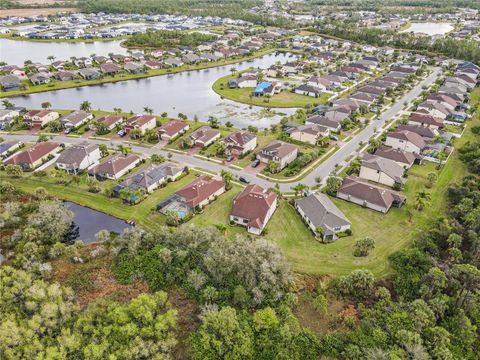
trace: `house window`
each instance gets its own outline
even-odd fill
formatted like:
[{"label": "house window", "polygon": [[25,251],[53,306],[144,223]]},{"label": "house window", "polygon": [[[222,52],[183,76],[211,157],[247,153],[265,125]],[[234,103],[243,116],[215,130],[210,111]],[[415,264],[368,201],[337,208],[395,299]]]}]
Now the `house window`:
[{"label": "house window", "polygon": [[334,231],[338,231],[336,232],[340,231],[341,227],[334,227]]},{"label": "house window", "polygon": [[246,224],[250,221],[247,219],[243,219],[243,223]]}]

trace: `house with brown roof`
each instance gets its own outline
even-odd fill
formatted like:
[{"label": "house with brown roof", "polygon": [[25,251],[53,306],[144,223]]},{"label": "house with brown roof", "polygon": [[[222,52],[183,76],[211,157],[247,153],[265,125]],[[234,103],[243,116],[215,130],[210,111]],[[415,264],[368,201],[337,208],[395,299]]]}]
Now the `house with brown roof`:
[{"label": "house with brown roof", "polygon": [[164,214],[167,214],[172,211],[175,212],[182,220],[188,213],[192,213],[202,208],[225,192],[225,182],[220,178],[212,178],[206,175],[202,175],[186,186],[176,192],[167,199],[158,204],[157,210]]},{"label": "house with brown roof", "polygon": [[48,124],[49,122],[57,120],[61,116],[57,112],[49,110],[33,110],[28,112],[24,116],[24,121],[30,128],[34,129],[38,129],[42,128]]},{"label": "house with brown roof", "polygon": [[139,129],[141,135],[144,135],[146,130],[150,129],[154,129],[156,126],[156,117],[151,115],[143,115],[139,114],[131,117],[126,121],[124,125],[124,129],[128,135],[131,131],[135,129]]},{"label": "house with brown roof", "polygon": [[24,171],[32,170],[39,166],[46,161],[47,161],[50,156],[52,156],[58,152],[60,148],[59,144],[55,143],[47,142],[40,142],[10,157],[4,161],[4,165],[17,165],[21,166]]},{"label": "house with brown roof", "polygon": [[113,155],[106,161],[94,167],[88,171],[89,175],[94,176],[101,180],[107,179],[116,180],[120,178],[128,172],[137,166],[140,162],[142,160],[140,156],[132,154],[125,155],[121,154]]},{"label": "house with brown roof", "polygon": [[230,221],[238,225],[246,227],[248,232],[253,234],[260,235],[276,209],[277,203],[277,196],[274,192],[268,191],[257,185],[251,185],[247,186],[244,190],[237,194],[233,202],[233,206],[230,215]]},{"label": "house with brown roof", "polygon": [[408,124],[413,125],[417,125],[431,128],[437,130],[445,127],[445,126],[442,120],[431,115],[418,113],[411,113],[408,119]]},{"label": "house with brown roof", "polygon": [[341,187],[337,191],[337,197],[339,198],[382,213],[387,213],[391,207],[401,207],[407,199],[398,193],[392,190],[373,185],[366,180],[354,176],[350,176],[345,178]]},{"label": "house with brown roof", "polygon": [[386,145],[396,149],[417,154],[420,154],[422,150],[426,144],[425,140],[418,134],[414,132],[406,130],[396,130],[396,131],[388,133],[385,142]]},{"label": "house with brown roof", "polygon": [[194,146],[204,147],[208,146],[218,139],[221,135],[220,131],[212,128],[208,126],[204,126],[199,128],[190,134],[190,138]]},{"label": "house with brown roof", "polygon": [[111,63],[105,63],[100,65],[100,71],[105,75],[114,75],[118,73],[122,70],[121,67],[115,64]]},{"label": "house with brown roof", "polygon": [[257,145],[257,135],[244,131],[237,131],[227,136],[222,140],[226,146],[226,152],[233,155],[242,155],[254,150]]},{"label": "house with brown roof", "polygon": [[382,145],[382,146],[377,149],[374,155],[387,159],[394,161],[405,169],[409,169],[415,162],[418,158],[414,153],[405,151]]},{"label": "house with brown roof", "polygon": [[86,169],[97,164],[101,158],[101,152],[98,145],[85,142],[80,144],[73,145],[67,148],[61,153],[56,162],[57,168],[67,171],[68,173],[75,174],[80,170]]},{"label": "house with brown roof", "polygon": [[183,134],[189,130],[189,124],[184,121],[174,119],[160,126],[158,129],[159,138],[162,140],[171,140]]},{"label": "house with brown roof", "polygon": [[53,75],[55,79],[59,80],[60,81],[70,81],[75,79],[75,75],[73,72],[69,71],[59,71]]},{"label": "house with brown roof", "polygon": [[298,152],[298,148],[294,145],[278,140],[274,140],[260,151],[257,155],[257,159],[264,163],[268,164],[269,161],[272,161],[278,164],[280,170],[284,168],[293,161],[297,158]]},{"label": "house with brown roof", "polygon": [[360,172],[359,176],[362,178],[385,185],[392,187],[396,184],[402,186],[406,183],[406,179],[404,176],[404,168],[396,163],[395,161],[366,153],[362,156]]},{"label": "house with brown roof", "polygon": [[107,128],[109,130],[113,130],[117,125],[121,125],[123,121],[123,117],[119,115],[105,115],[96,119],[96,122],[104,124]]}]

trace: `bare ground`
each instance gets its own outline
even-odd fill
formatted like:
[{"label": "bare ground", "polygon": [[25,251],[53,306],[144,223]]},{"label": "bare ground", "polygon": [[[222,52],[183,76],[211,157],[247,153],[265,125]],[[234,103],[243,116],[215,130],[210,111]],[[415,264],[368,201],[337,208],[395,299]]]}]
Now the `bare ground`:
[{"label": "bare ground", "polygon": [[23,9],[14,9],[0,10],[0,17],[15,16],[21,16],[26,17],[38,15],[53,15],[59,12],[74,12],[78,10],[75,8],[25,8]]}]

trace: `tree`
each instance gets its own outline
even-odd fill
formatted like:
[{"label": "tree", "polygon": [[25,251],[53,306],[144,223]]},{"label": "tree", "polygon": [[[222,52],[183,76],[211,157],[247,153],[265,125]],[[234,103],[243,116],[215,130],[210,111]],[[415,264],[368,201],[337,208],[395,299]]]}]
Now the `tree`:
[{"label": "tree", "polygon": [[163,155],[157,154],[152,154],[151,156],[151,160],[152,162],[157,164],[162,163],[166,161],[166,159]]},{"label": "tree", "polygon": [[423,190],[416,193],[415,202],[417,211],[421,211],[430,204],[431,197],[430,193],[427,192]]},{"label": "tree", "polygon": [[46,58],[52,63],[54,62],[52,61],[54,61],[56,57],[52,55],[50,55]]},{"label": "tree", "polygon": [[221,176],[223,180],[225,183],[226,189],[230,189],[232,185],[231,184],[234,178],[234,176],[232,172],[226,170],[222,170],[221,172]]},{"label": "tree", "polygon": [[367,298],[372,293],[375,279],[372,273],[368,270],[363,270],[359,269],[353,271],[349,274],[340,278],[336,285],[336,289],[341,296],[346,297],[350,297],[357,300],[362,300]]},{"label": "tree", "polygon": [[153,109],[147,106],[146,105],[143,109],[146,114],[151,115],[153,114]]},{"label": "tree", "polygon": [[431,172],[427,174],[427,182],[426,187],[431,188],[437,180],[438,177],[436,173],[432,172]]},{"label": "tree", "polygon": [[7,175],[8,175],[12,177],[20,177],[22,174],[22,169],[20,165],[8,164],[5,169]]},{"label": "tree", "polygon": [[83,101],[80,105],[80,110],[87,112],[91,111],[91,103],[88,101]]},{"label": "tree", "polygon": [[326,187],[326,191],[328,195],[332,196],[336,196],[337,190],[341,187],[342,183],[342,181],[341,179],[334,176],[330,176],[327,178]]},{"label": "tree", "polygon": [[42,109],[48,109],[52,107],[50,106],[52,106],[50,102],[46,101],[47,102],[42,102],[41,105]]},{"label": "tree", "polygon": [[131,148],[128,146],[121,144],[117,146],[117,151],[118,151],[125,156],[129,154],[131,152]]},{"label": "tree", "polygon": [[271,160],[269,160],[267,164],[267,168],[270,173],[274,174],[278,172],[280,169],[280,167],[278,163]]},{"label": "tree", "polygon": [[371,250],[375,249],[375,242],[372,238],[368,237],[364,237],[366,238],[359,239],[355,242],[354,249],[354,253],[353,253],[355,257],[361,257],[368,256]]},{"label": "tree", "polygon": [[209,123],[211,127],[215,129],[219,127],[219,121],[216,117],[210,116],[208,118],[208,123]]},{"label": "tree", "polygon": [[107,145],[103,144],[99,144],[99,149],[101,153],[102,157],[108,156],[109,155],[109,151]]},{"label": "tree", "polygon": [[254,354],[253,341],[253,333],[249,326],[239,318],[235,309],[228,307],[219,310],[214,310],[207,313],[198,330],[192,337],[191,344],[191,356],[193,360],[208,360],[225,359],[238,360],[250,358]]},{"label": "tree", "polygon": [[224,155],[227,148],[226,144],[222,141],[215,143],[215,151],[216,155],[220,156]]},{"label": "tree", "polygon": [[146,129],[144,135],[146,140],[150,142],[156,142],[158,139],[158,134],[156,130],[154,129]]},{"label": "tree", "polygon": [[302,183],[300,183],[291,188],[295,191],[295,195],[298,196],[299,194],[302,195],[307,191],[308,191],[309,187],[306,185]]},{"label": "tree", "polygon": [[14,107],[14,104],[7,99],[3,99],[2,102],[3,107],[6,108],[10,108]]}]

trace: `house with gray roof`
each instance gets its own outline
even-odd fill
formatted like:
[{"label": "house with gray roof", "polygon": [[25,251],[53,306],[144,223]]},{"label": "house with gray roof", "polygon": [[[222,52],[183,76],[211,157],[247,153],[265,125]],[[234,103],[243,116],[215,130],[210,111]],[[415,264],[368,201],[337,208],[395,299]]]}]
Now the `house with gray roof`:
[{"label": "house with gray roof", "polygon": [[305,197],[295,200],[294,205],[297,211],[314,234],[321,235],[324,240],[336,240],[339,233],[347,231],[351,226],[351,222],[346,217],[325,194],[319,193],[313,193]]},{"label": "house with gray roof", "polygon": [[101,152],[98,145],[85,142],[84,143],[73,145],[65,149],[60,155],[56,162],[57,168],[64,170],[71,174],[76,174],[80,170],[86,169],[92,166],[97,165],[101,157]]},{"label": "house with gray roof", "polygon": [[13,91],[20,90],[21,82],[19,78],[17,76],[13,75],[7,75],[0,78],[0,84],[4,91]]},{"label": "house with gray roof", "polygon": [[401,186],[405,185],[406,179],[404,176],[404,168],[396,163],[395,161],[378,156],[365,153],[362,158],[360,172],[359,176],[365,179],[392,187],[397,184]]},{"label": "house with gray roof", "polygon": [[89,121],[93,119],[93,114],[80,110],[79,111],[75,111],[67,115],[66,115],[60,120],[62,125],[65,129],[72,129],[77,128],[81,126]]},{"label": "house with gray roof", "polygon": [[83,68],[78,71],[79,75],[86,80],[95,80],[100,79],[102,75],[101,74],[99,71],[89,68]]}]

